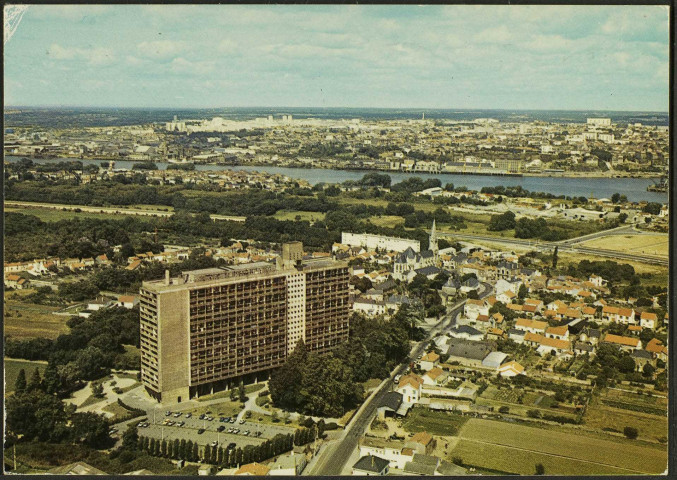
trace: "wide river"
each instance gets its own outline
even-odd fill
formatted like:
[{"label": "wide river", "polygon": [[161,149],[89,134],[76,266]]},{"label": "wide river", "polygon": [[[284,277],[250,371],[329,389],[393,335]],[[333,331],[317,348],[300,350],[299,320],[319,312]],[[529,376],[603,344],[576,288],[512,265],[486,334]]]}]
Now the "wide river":
[{"label": "wide river", "polygon": [[[612,194],[617,192],[626,195],[630,201],[650,201],[662,203],[668,203],[668,193],[647,192],[646,188],[659,179],[641,178],[533,177],[488,176],[482,175],[441,173],[437,174],[388,172],[377,172],[388,174],[394,183],[416,176],[423,178],[438,178],[443,184],[452,183],[456,186],[465,186],[473,190],[479,190],[485,186],[521,186],[525,189],[534,192],[546,192],[556,195],[579,196],[601,198],[610,198]],[[196,170],[210,171],[231,170],[258,171],[285,175],[289,177],[303,179],[314,185],[320,182],[339,183],[349,180],[358,180],[371,171],[362,170],[358,171],[327,169],[297,168],[268,166],[246,166],[196,165]],[[86,164],[99,164],[103,162],[99,160],[57,158],[59,159],[31,159],[36,163],[50,163],[58,161],[79,160]],[[131,169],[136,162],[128,161],[115,161],[115,168]],[[5,156],[6,162],[17,162],[21,157]],[[169,163],[155,162],[159,169],[166,169]]]}]

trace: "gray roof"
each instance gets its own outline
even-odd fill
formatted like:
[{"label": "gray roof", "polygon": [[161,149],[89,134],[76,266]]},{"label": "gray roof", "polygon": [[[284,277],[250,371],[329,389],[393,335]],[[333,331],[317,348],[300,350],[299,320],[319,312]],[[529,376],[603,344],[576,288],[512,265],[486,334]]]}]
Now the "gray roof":
[{"label": "gray roof", "polygon": [[461,325],[451,329],[451,332],[460,333],[464,333],[470,335],[482,335],[484,334],[480,331],[468,325]]},{"label": "gray roof", "polygon": [[587,343],[581,342],[576,342],[574,346],[574,350],[584,351],[587,352],[592,352],[595,350],[594,349],[593,345]]},{"label": "gray roof", "polygon": [[353,469],[370,472],[379,473],[385,469],[389,465],[389,461],[372,455],[362,456],[353,466]]},{"label": "gray roof", "polygon": [[442,270],[437,267],[433,266],[428,266],[417,269],[415,269],[415,273],[418,274],[428,275],[437,274],[441,272]]},{"label": "gray roof", "polygon": [[381,399],[376,408],[386,407],[387,408],[396,412],[400,406],[402,402],[403,395],[398,392],[392,391],[386,393]]},{"label": "gray roof", "polygon": [[447,354],[451,356],[477,360],[482,360],[491,352],[491,348],[489,347],[488,343],[480,341],[472,341],[463,339],[454,338],[450,339]]},{"label": "gray roof", "polygon": [[513,328],[512,328],[508,330],[508,334],[509,336],[512,335],[525,336],[526,332],[525,331]]},{"label": "gray roof", "polygon": [[446,461],[442,459],[437,469],[437,473],[444,476],[459,476],[467,474],[467,470],[462,467]]},{"label": "gray roof", "polygon": [[653,358],[651,353],[645,350],[633,350],[632,354],[631,352],[631,357],[640,358],[649,360]]},{"label": "gray roof", "polygon": [[425,250],[420,253],[420,257],[423,258],[430,258],[434,257],[434,252],[431,250]]}]

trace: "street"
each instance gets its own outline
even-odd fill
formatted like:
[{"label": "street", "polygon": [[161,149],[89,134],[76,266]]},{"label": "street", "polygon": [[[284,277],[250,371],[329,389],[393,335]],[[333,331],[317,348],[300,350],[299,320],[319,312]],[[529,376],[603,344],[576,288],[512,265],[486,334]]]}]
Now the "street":
[{"label": "street", "polygon": [[[347,426],[342,437],[335,443],[324,446],[315,464],[304,472],[304,475],[319,476],[342,475],[346,466],[346,462],[357,447],[359,439],[364,433],[375,415],[377,405],[386,393],[392,390],[395,376],[402,374],[407,368],[409,363],[415,361],[424,351],[432,339],[444,329],[450,327],[463,308],[465,300],[455,304],[449,313],[443,317],[429,332],[425,339],[418,342],[413,348],[407,361],[394,369],[390,376],[366,401]],[[492,288],[483,282],[480,297],[483,298],[491,294]]]}]

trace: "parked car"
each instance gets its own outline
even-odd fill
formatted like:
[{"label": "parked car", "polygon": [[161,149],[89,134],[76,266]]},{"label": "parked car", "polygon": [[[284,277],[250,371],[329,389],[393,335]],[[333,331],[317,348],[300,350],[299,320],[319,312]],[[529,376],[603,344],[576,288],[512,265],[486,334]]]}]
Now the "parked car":
[{"label": "parked car", "polygon": [[199,434],[203,434],[205,431],[205,429],[203,428],[199,428],[201,429],[198,429],[197,433]]},{"label": "parked car", "polygon": [[243,433],[243,435],[247,436],[251,433],[249,432],[251,431],[247,430]]},{"label": "parked car", "polygon": [[198,417],[201,421],[202,420],[206,418],[206,414],[202,413],[204,414],[202,414]]},{"label": "parked car", "polygon": [[240,424],[244,424],[246,421],[244,418],[239,421]]},{"label": "parked car", "polygon": [[185,425],[185,422],[183,421],[181,421],[175,424],[180,427],[181,427]]},{"label": "parked car", "polygon": [[232,449],[236,448],[236,443],[232,442],[229,444],[228,444],[227,448],[228,452],[230,450],[234,450]]},{"label": "parked car", "polygon": [[213,447],[216,447],[218,444],[218,442],[216,441],[212,441],[210,445]]},{"label": "parked car", "polygon": [[173,416],[176,418],[180,417],[182,414],[179,412],[175,412]]},{"label": "parked car", "polygon": [[173,413],[170,411],[166,411],[165,414],[167,416],[169,416]]},{"label": "parked car", "polygon": [[192,413],[189,412],[185,414],[186,419],[187,418],[191,418],[192,417]]},{"label": "parked car", "polygon": [[222,425],[218,427],[217,430],[219,432],[223,432],[225,430],[225,426]]},{"label": "parked car", "polygon": [[236,419],[237,418],[234,417],[230,418],[229,423],[235,423]]}]

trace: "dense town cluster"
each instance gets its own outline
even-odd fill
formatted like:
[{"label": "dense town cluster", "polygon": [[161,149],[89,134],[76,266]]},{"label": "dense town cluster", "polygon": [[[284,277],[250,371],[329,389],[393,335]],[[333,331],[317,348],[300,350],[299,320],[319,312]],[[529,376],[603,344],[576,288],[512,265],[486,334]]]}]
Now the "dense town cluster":
[{"label": "dense town cluster", "polygon": [[524,174],[612,175],[663,174],[669,162],[667,127],[644,125],[640,123],[615,123],[609,118],[588,118],[587,123],[503,122],[489,118],[462,121],[440,120],[348,120],[299,119],[285,115],[238,121],[216,117],[210,120],[181,120],[137,126],[66,129],[41,129],[18,127],[9,130],[5,136],[4,152],[11,155],[47,157],[55,156],[113,160],[162,161],[189,163],[249,164],[435,173]]}]

